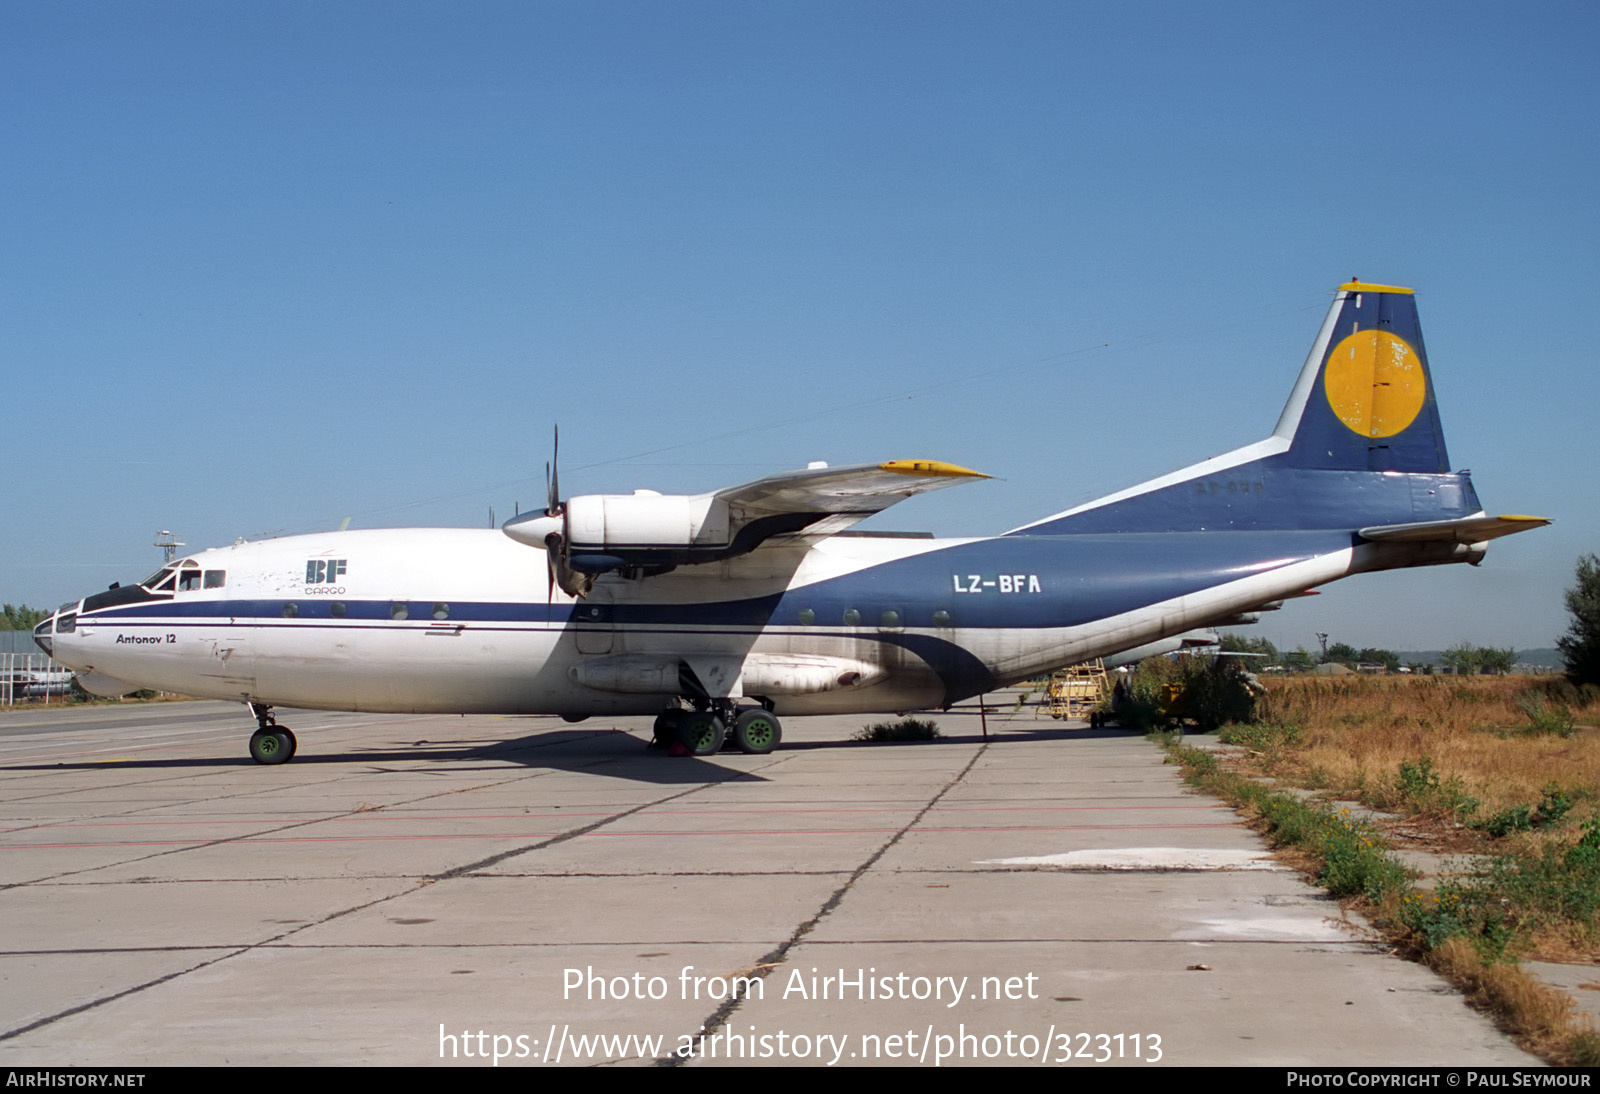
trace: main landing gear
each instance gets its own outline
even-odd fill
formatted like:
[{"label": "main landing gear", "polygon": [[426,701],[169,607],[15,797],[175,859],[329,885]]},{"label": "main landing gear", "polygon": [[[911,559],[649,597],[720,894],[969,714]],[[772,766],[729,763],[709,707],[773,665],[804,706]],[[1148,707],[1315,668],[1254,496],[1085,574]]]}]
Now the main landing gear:
[{"label": "main landing gear", "polygon": [[740,751],[750,754],[768,754],[781,743],[781,724],[778,718],[764,707],[754,707],[737,710],[731,702],[723,700],[714,703],[703,709],[688,710],[670,709],[658,716],[654,725],[654,745],[666,747],[677,741],[694,756],[714,755],[721,750],[729,737]]},{"label": "main landing gear", "polygon": [[249,752],[252,759],[261,764],[274,765],[288,762],[295,755],[297,743],[294,735],[288,728],[277,725],[269,706],[252,702],[249,706],[257,720],[259,728],[250,736]]}]

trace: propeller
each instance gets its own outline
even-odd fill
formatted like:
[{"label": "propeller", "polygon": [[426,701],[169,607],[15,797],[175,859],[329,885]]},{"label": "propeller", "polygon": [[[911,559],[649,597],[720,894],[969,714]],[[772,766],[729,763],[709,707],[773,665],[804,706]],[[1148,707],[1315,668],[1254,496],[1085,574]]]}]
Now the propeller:
[{"label": "propeller", "polygon": [[573,570],[568,564],[568,545],[566,541],[566,504],[560,496],[558,463],[559,455],[559,432],[557,428],[552,459],[546,465],[548,504],[546,510],[519,516],[503,525],[503,531],[513,539],[530,546],[543,548],[546,552],[550,578],[550,596],[553,600],[553,589],[558,586],[568,595],[578,599],[585,597],[593,584],[594,576]]},{"label": "propeller", "polygon": [[560,495],[559,480],[559,424],[554,424],[552,459],[546,465],[548,503],[544,516],[561,522],[558,530],[552,529],[545,535],[544,540],[550,577],[548,597],[553,599],[553,589],[558,586],[568,595],[578,599],[584,598],[593,584],[594,576],[575,572],[567,563],[566,543],[563,534],[565,527],[565,504]]}]

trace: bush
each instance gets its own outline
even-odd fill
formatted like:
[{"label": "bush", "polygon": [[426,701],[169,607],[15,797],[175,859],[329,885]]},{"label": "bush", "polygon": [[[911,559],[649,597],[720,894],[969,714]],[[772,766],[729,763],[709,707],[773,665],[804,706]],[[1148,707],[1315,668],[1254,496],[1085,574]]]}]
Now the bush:
[{"label": "bush", "polygon": [[1186,713],[1204,731],[1214,730],[1225,724],[1246,723],[1253,721],[1256,698],[1244,671],[1236,660],[1189,658],[1180,663]]},{"label": "bush", "polygon": [[908,717],[895,722],[881,722],[864,727],[853,736],[854,740],[876,742],[895,742],[936,739],[942,736],[936,722]]}]

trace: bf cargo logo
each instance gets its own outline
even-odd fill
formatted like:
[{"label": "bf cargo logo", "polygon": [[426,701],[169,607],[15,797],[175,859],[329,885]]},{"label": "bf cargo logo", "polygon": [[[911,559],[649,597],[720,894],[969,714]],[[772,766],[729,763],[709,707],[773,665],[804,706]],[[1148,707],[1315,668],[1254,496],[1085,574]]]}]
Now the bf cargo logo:
[{"label": "bf cargo logo", "polygon": [[338,578],[346,573],[346,560],[342,559],[309,559],[306,564],[305,583],[309,585],[337,582]]}]

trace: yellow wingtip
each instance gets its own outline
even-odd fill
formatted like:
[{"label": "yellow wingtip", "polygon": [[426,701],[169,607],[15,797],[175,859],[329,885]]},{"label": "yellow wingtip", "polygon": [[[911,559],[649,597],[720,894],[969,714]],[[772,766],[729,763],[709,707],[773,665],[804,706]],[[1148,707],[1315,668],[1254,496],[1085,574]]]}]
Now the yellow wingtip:
[{"label": "yellow wingtip", "polygon": [[919,477],[961,477],[990,478],[991,476],[948,462],[929,460],[891,460],[879,465],[879,469],[893,473]]}]

